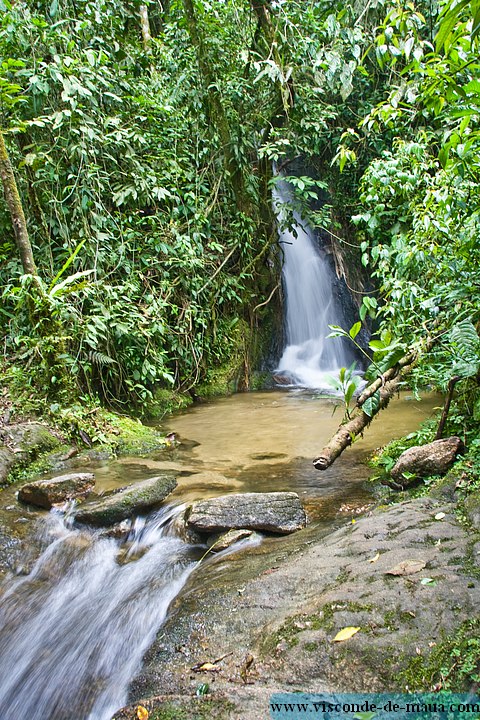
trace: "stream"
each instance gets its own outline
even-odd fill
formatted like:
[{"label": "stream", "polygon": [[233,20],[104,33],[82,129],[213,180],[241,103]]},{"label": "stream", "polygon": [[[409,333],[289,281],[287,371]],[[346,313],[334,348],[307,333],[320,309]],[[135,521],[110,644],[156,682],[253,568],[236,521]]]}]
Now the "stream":
[{"label": "stream", "polygon": [[[299,391],[240,394],[194,407],[168,420],[168,430],[174,431],[180,443],[174,448],[142,458],[124,457],[114,461],[83,464],[75,468],[95,472],[97,494],[171,469],[177,474],[178,486],[162,508],[133,521],[126,540],[107,536],[100,530],[73,527],[68,512],[43,512],[18,506],[11,487],[0,494],[0,518],[4,524],[26,526],[24,543],[1,587],[0,634],[0,717],[23,720],[108,720],[127,701],[129,685],[166,617],[170,603],[179,594],[192,572],[202,573],[202,568],[235,551],[238,545],[214,557],[201,545],[190,545],[179,532],[179,518],[186,504],[194,500],[236,492],[288,490],[298,492],[309,515],[309,532],[322,531],[349,521],[372,503],[372,496],[364,483],[370,471],[364,462],[376,447],[415,428],[430,415],[438,399],[432,395],[419,402],[406,394],[395,400],[362,438],[323,474],[313,469],[312,460],[339,424],[341,411],[333,400],[319,397],[310,391]],[[40,555],[32,560],[32,544],[40,545]]]}]

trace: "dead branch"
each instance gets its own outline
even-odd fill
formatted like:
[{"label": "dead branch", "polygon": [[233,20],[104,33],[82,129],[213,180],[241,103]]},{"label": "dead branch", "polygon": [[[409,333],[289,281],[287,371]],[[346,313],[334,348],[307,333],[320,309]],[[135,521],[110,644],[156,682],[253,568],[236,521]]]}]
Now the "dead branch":
[{"label": "dead branch", "polygon": [[[419,348],[408,352],[391,368],[385,372],[368,386],[360,395],[348,422],[341,424],[321,453],[313,462],[314,467],[319,470],[326,470],[355,440],[372,421],[375,416],[382,410],[387,407],[391,399],[399,389],[404,376],[410,372],[421,355],[431,350],[439,336],[433,337],[429,335],[420,344]],[[379,400],[377,407],[372,412],[372,416],[367,415],[362,408],[366,401],[378,392]]]},{"label": "dead branch", "polygon": [[397,391],[402,380],[401,368],[399,368],[397,376],[390,380],[384,383],[383,387],[378,388],[380,396],[377,410],[371,417],[364,412],[360,407],[356,407],[353,412],[350,420],[346,423],[341,425],[317,458],[313,462],[314,467],[319,470],[325,470],[332,465],[335,460],[340,456],[345,449],[351,445],[354,441],[372,421],[376,414],[381,410],[387,407],[391,399]]}]

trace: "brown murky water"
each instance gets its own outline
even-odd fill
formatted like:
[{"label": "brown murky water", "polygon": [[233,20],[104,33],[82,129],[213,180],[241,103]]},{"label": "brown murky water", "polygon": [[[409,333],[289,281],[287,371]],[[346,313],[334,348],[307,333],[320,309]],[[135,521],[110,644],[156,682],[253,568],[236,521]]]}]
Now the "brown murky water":
[{"label": "brown murky water", "polygon": [[[365,462],[375,449],[391,440],[416,429],[422,421],[431,415],[439,401],[436,395],[427,395],[417,402],[409,393],[402,393],[372,424],[363,437],[350,448],[325,473],[315,470],[311,462],[338,427],[343,412],[333,399],[320,398],[311,392],[290,390],[239,394],[198,405],[169,418],[162,429],[174,432],[179,443],[177,447],[151,455],[147,458],[128,457],[82,465],[81,470],[92,470],[96,476],[96,492],[100,493],[169,470],[177,476],[178,487],[168,500],[177,503],[191,502],[198,499],[236,492],[291,490],[299,493],[306,506],[311,520],[329,521],[341,514],[356,513],[372,500],[370,493],[363,485],[371,472]],[[26,522],[26,517],[45,513],[19,507],[15,500],[15,488],[9,488],[0,494],[0,513],[5,524]]]},{"label": "brown murky water", "polygon": [[438,396],[428,395],[418,402],[408,393],[401,394],[372,424],[364,436],[325,472],[314,470],[312,461],[335,431],[343,413],[332,399],[319,398],[310,392],[298,391],[275,391],[271,392],[240,394],[195,406],[169,419],[165,429],[175,432],[180,443],[178,447],[145,459],[126,457],[93,468],[97,477],[97,487],[100,491],[168,469],[177,472],[178,487],[170,498],[174,502],[190,502],[196,499],[234,492],[292,490],[300,494],[308,509],[311,518],[326,520],[341,512],[356,511],[372,499],[363,485],[370,472],[365,462],[374,450],[392,439],[416,429],[438,404]]}]

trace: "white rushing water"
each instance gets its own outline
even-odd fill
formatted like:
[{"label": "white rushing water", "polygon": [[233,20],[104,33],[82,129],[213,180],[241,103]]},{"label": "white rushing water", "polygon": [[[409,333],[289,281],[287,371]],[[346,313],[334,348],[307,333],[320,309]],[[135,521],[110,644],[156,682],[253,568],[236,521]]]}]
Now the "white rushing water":
[{"label": "white rushing water", "polygon": [[147,520],[137,519],[126,543],[65,527],[60,516],[50,515],[48,533],[53,539],[28,575],[15,579],[3,596],[0,613],[0,718],[22,720],[107,720],[126,702],[129,683],[140,667],[142,658],[164,620],[170,603],[178,593],[196,564],[194,549],[173,533],[170,520],[182,510],[167,508],[151,515]]},{"label": "white rushing water", "polygon": [[275,372],[291,380],[291,384],[315,389],[329,387],[326,376],[337,375],[340,368],[351,364],[352,358],[339,338],[328,338],[330,324],[338,324],[339,312],[333,293],[333,272],[327,260],[318,249],[312,228],[295,211],[293,215],[294,221],[291,229],[285,227],[285,205],[291,201],[292,194],[287,182],[280,181],[274,193],[274,206],[279,223],[279,240],[283,253],[283,266],[282,273],[285,303],[286,346]]}]

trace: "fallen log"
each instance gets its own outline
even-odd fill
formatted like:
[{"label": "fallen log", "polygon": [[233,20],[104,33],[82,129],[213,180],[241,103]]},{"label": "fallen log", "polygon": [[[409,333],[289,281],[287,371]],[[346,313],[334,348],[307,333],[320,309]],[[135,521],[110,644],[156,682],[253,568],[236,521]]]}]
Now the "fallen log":
[{"label": "fallen log", "polygon": [[384,383],[383,387],[377,388],[380,396],[376,412],[369,416],[358,406],[355,408],[349,421],[341,425],[317,458],[313,462],[314,467],[319,470],[325,470],[332,465],[335,460],[341,455],[344,450],[352,444],[355,440],[372,421],[378,412],[386,407],[399,388],[402,378],[399,370],[398,376]]},{"label": "fallen log", "polygon": [[[347,422],[341,424],[321,453],[313,462],[314,467],[319,470],[326,470],[357,438],[372,421],[379,411],[385,409],[394,395],[398,391],[404,375],[411,371],[421,354],[430,351],[437,339],[430,336],[424,340],[419,349],[408,352],[391,368],[386,371],[369,385],[358,397],[356,405]],[[363,406],[368,399],[374,396],[378,391],[378,402],[370,415],[363,411]]]},{"label": "fallen log", "polygon": [[365,389],[359,396],[356,403],[357,407],[361,407],[367,399],[373,396],[378,389],[385,385],[386,381],[390,380],[396,377],[400,371],[407,366],[411,365],[416,358],[416,354],[412,352],[407,354],[402,358],[395,365],[380,376],[368,386]]}]

